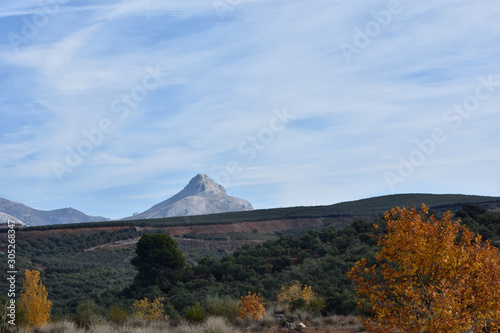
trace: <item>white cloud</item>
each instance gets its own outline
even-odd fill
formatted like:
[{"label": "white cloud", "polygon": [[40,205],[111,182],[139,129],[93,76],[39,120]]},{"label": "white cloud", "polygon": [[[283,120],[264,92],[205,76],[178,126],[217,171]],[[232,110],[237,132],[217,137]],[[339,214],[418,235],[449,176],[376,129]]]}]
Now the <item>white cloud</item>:
[{"label": "white cloud", "polygon": [[[479,77],[498,73],[500,25],[497,20],[500,9],[490,1],[469,2],[440,0],[432,3],[402,1],[404,9],[348,63],[339,47],[342,42],[353,43],[356,27],[362,28],[373,19],[371,12],[386,9],[387,1],[378,1],[371,4],[319,1],[243,2],[219,18],[210,1],[127,1],[85,4],[68,3],[51,22],[15,54],[6,40],[0,46],[0,59],[5,80],[0,98],[0,111],[12,121],[12,127],[0,129],[0,161],[1,181],[13,188],[12,199],[35,202],[34,196],[48,191],[46,204],[53,206],[62,200],[62,192],[67,198],[88,197],[83,208],[102,209],[101,215],[106,215],[106,194],[116,193],[125,206],[137,208],[165,199],[162,195],[177,192],[180,183],[199,172],[222,172],[230,161],[238,161],[244,170],[231,178],[230,186],[244,195],[246,187],[259,208],[276,205],[328,203],[390,192],[383,173],[398,167],[398,156],[408,156],[416,147],[414,141],[428,138],[436,127],[443,127],[450,137],[414,174],[397,187],[398,191],[425,190],[426,186],[436,192],[457,191],[461,188],[482,191],[476,184],[496,187],[493,170],[499,166],[488,143],[497,141],[497,103],[500,89],[456,132],[442,119],[445,110],[474,92]],[[74,148],[86,138],[84,132],[96,129],[103,118],[109,118],[114,128],[60,184],[50,167],[54,161],[64,163],[68,146]],[[113,111],[113,102],[138,90],[148,72],[146,68],[161,66],[170,75],[167,83],[151,91],[133,107],[125,120]],[[250,159],[237,148],[268,127],[274,109],[286,106],[296,118]],[[36,2],[6,6],[0,15],[0,26],[10,31],[21,31],[23,21],[11,19],[39,11]],[[487,161],[478,175],[467,177],[467,170],[478,167],[463,151],[473,150],[478,161]],[[43,179],[30,197],[28,189],[37,177]],[[27,118],[33,118],[41,109],[46,116],[28,125]],[[460,163],[456,172],[446,174],[446,168]],[[29,101],[35,106],[25,111],[24,101]],[[117,218],[118,204],[114,204],[113,213]],[[0,193],[9,199],[11,193]]]}]

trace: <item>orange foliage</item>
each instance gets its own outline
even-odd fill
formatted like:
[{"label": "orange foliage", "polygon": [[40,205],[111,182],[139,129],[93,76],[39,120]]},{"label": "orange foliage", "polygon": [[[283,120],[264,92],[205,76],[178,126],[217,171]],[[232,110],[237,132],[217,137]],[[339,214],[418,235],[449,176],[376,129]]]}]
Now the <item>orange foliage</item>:
[{"label": "orange foliage", "polygon": [[147,298],[140,300],[136,300],[133,305],[133,311],[136,316],[141,319],[150,321],[154,320],[158,320],[164,317],[164,313],[163,304],[160,302],[164,300],[163,296],[155,299],[151,301]]},{"label": "orange foliage", "polygon": [[476,235],[457,221],[452,221],[452,214],[448,211],[440,221],[428,215],[428,208],[424,204],[421,210],[398,207],[385,214],[388,231],[387,235],[379,239],[379,243],[382,247],[376,258],[379,264],[368,267],[367,262],[364,258],[356,264],[348,275],[354,282],[360,300],[359,305],[373,314],[371,318],[362,320],[367,332],[461,332],[473,327],[476,332],[480,329],[486,329],[491,333],[500,327],[500,251],[488,242],[482,242],[481,237]]},{"label": "orange foliage", "polygon": [[240,309],[239,316],[244,319],[245,318],[250,317],[254,320],[259,320],[264,316],[265,312],[265,308],[263,304],[263,298],[259,296],[261,295],[255,294],[252,295],[249,291],[246,297],[241,297],[240,304]]},{"label": "orange foliage", "polygon": [[21,292],[22,301],[27,310],[28,320],[31,326],[37,327],[46,325],[50,319],[50,313],[52,306],[52,302],[48,298],[48,293],[40,280],[40,272],[36,270],[31,271],[26,269],[25,277],[22,281],[23,289]]}]

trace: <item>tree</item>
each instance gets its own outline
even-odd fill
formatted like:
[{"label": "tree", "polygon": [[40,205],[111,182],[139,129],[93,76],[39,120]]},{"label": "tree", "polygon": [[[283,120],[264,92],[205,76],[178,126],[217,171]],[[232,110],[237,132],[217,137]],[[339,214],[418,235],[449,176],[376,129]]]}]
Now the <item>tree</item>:
[{"label": "tree", "polygon": [[48,298],[48,293],[40,280],[40,272],[36,270],[31,271],[26,269],[25,277],[22,281],[23,288],[21,294],[22,301],[27,310],[29,324],[32,326],[37,327],[46,325],[50,319],[50,313],[52,306],[52,302]]},{"label": "tree", "polygon": [[459,223],[453,220],[450,212],[445,213],[441,221],[429,215],[427,206],[423,205],[420,212],[415,208],[395,208],[385,214],[387,225],[387,235],[379,238],[378,244],[382,246],[376,257],[376,264],[369,266],[366,259],[357,262],[350,272],[349,277],[354,281],[357,294],[360,298],[359,305],[372,314],[372,318],[362,319],[367,332],[462,332],[472,327],[476,332],[482,329],[492,332],[500,327],[500,251]]},{"label": "tree", "polygon": [[263,304],[263,299],[260,295],[256,294],[251,294],[249,291],[247,296],[241,297],[240,304],[240,309],[239,316],[244,319],[249,317],[256,321],[260,319],[264,316],[265,312],[265,308]]},{"label": "tree", "polygon": [[324,297],[319,297],[316,292],[312,292],[312,287],[307,285],[303,285],[298,281],[293,281],[286,287],[282,285],[280,291],[277,295],[277,301],[278,305],[284,309],[289,310],[303,309],[315,313],[320,313],[324,309],[326,305]]},{"label": "tree", "polygon": [[138,273],[135,278],[135,284],[141,286],[157,285],[163,291],[167,291],[172,284],[180,275],[186,263],[182,253],[177,247],[177,243],[166,234],[147,234],[141,237],[137,244],[136,251],[137,256],[132,259],[131,263],[138,268]]},{"label": "tree", "polygon": [[316,293],[311,290],[311,286],[303,285],[298,281],[294,281],[287,287],[281,286],[280,292],[276,296],[278,303],[281,307],[287,309],[291,309],[295,303],[303,303],[308,304],[316,297]]}]

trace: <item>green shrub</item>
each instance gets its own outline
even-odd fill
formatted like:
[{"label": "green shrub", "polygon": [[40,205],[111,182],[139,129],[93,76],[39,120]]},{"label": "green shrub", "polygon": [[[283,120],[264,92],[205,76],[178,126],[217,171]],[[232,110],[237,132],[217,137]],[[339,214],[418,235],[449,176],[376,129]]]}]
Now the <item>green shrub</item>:
[{"label": "green shrub", "polygon": [[127,312],[118,305],[117,304],[113,304],[109,309],[108,314],[108,318],[113,322],[119,324],[124,323],[127,318]]},{"label": "green shrub", "polygon": [[74,320],[76,324],[80,327],[90,327],[91,325],[96,323],[99,319],[97,312],[97,307],[96,303],[92,300],[88,299],[84,299],[78,304],[76,313],[74,316]]},{"label": "green shrub", "polygon": [[200,302],[196,302],[193,306],[189,306],[186,310],[186,312],[185,316],[186,320],[193,322],[202,322],[205,320],[206,316],[206,312]]},{"label": "green shrub", "polygon": [[15,326],[9,324],[10,317],[8,317],[9,309],[7,308],[9,303],[10,302],[6,301],[4,306],[1,307],[0,312],[0,332],[12,332]]},{"label": "green shrub", "polygon": [[29,324],[28,312],[25,305],[24,304],[19,298],[16,302],[16,326],[28,326]]},{"label": "green shrub", "polygon": [[205,302],[205,307],[207,316],[223,317],[231,321],[232,321],[238,316],[240,309],[238,300],[234,300],[227,296],[223,298],[218,296],[207,296]]},{"label": "green shrub", "polygon": [[324,298],[322,297],[317,297],[313,299],[310,302],[307,309],[315,314],[321,314],[322,312],[326,307],[326,303]]}]

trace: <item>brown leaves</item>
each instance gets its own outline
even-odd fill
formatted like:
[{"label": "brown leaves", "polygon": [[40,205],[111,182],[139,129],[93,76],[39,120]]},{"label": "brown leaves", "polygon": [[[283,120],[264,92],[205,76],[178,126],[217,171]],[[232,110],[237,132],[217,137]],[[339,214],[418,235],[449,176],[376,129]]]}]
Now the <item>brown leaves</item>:
[{"label": "brown leaves", "polygon": [[474,327],[492,329],[500,327],[500,251],[489,244],[481,242],[481,238],[451,219],[452,215],[448,211],[440,221],[433,216],[428,216],[428,207],[423,205],[421,210],[397,207],[385,213],[388,235],[379,238],[379,244],[383,247],[376,257],[378,264],[367,268],[367,262],[363,259],[355,264],[349,275],[355,284],[357,293],[360,298],[359,304],[372,313],[374,317],[364,320],[365,329],[370,332],[388,332],[394,330],[408,332],[452,332]]}]

